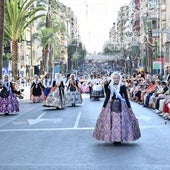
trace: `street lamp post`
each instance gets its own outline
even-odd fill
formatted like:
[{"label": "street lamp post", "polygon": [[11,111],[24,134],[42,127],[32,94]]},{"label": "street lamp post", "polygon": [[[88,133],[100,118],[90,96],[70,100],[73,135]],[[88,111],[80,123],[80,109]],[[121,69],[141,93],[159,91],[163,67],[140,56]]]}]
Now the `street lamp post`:
[{"label": "street lamp post", "polygon": [[33,50],[32,37],[32,24],[30,24],[30,76],[32,79],[33,75]]},{"label": "street lamp post", "polygon": [[161,61],[160,62],[160,74],[162,77],[163,71],[163,63],[162,56],[163,58],[162,53],[162,0],[159,0],[158,4],[159,2],[159,9],[158,7],[159,11],[159,57]]}]

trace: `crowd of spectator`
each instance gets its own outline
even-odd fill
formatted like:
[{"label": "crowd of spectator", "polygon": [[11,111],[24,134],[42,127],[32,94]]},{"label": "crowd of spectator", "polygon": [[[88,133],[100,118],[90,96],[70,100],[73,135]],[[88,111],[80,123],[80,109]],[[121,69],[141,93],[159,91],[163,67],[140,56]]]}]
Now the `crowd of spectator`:
[{"label": "crowd of spectator", "polygon": [[[138,103],[142,105],[145,107],[152,109],[155,113],[161,116],[165,119],[166,119],[170,120],[170,74],[165,74],[162,78],[158,75],[154,74],[155,75],[151,75],[143,71],[137,72],[137,71],[132,75],[130,75],[122,74],[123,78],[123,82],[126,84],[129,94],[129,99],[133,101]],[[87,90],[86,78],[87,79],[87,83],[92,77],[92,75],[98,74],[103,80],[103,82],[107,75],[109,78],[109,74],[114,71],[114,68],[112,64],[108,62],[88,62],[88,61],[79,67],[78,74],[78,76],[84,80],[85,78],[85,81],[83,81],[83,85],[85,85]]]},{"label": "crowd of spectator", "polygon": [[170,120],[170,75],[167,75],[166,79],[161,79],[156,75],[151,75],[144,73],[139,73],[127,79],[124,79],[124,83],[126,83],[129,92],[129,96],[131,100],[143,105],[143,107],[151,108],[154,112],[166,119]]},{"label": "crowd of spectator", "polygon": [[[162,77],[156,74],[152,75],[149,74],[143,71],[138,72],[137,70],[133,75],[127,75],[122,73],[123,78],[123,82],[126,84],[129,94],[129,99],[133,101],[138,103],[142,105],[145,107],[152,109],[155,113],[161,116],[165,119],[166,119],[170,120],[170,74],[166,74]],[[85,62],[84,64],[79,67],[78,73],[78,77],[84,79],[83,83],[87,88],[86,80],[89,81],[91,75],[93,75],[98,74],[103,80],[103,82],[107,75],[108,77],[114,70],[114,68],[112,64],[108,62]]]},{"label": "crowd of spectator", "polygon": [[114,68],[112,63],[110,62],[105,61],[107,62],[88,61],[86,61],[81,65],[79,66],[78,71],[78,77],[81,78],[87,78],[91,75],[96,75],[94,74],[102,75],[106,75],[112,72],[113,72]]}]

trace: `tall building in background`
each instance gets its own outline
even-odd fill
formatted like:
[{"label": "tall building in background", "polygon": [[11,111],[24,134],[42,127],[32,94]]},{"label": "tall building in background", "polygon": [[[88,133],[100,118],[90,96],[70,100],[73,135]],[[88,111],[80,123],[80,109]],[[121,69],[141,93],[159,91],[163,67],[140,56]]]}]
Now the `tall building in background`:
[{"label": "tall building in background", "polygon": [[114,35],[118,35],[118,39],[117,41],[118,45],[121,49],[120,58],[127,61],[130,56],[130,60],[133,61],[132,65],[125,64],[123,65],[127,67],[131,66],[140,67],[144,67],[145,71],[151,73],[155,73],[163,75],[168,68],[170,71],[170,9],[170,2],[167,0],[131,0],[128,7],[122,6],[119,11],[116,23],[116,34],[113,26],[109,34],[110,41],[116,40]]}]

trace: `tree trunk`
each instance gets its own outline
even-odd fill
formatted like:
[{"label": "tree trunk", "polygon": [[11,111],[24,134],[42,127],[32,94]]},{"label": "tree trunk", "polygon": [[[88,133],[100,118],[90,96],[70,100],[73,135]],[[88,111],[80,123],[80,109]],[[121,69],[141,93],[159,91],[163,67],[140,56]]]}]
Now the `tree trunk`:
[{"label": "tree trunk", "polygon": [[72,57],[70,56],[68,56],[68,69],[67,67],[68,71],[67,69],[68,73],[71,73],[72,69]]},{"label": "tree trunk", "polygon": [[49,55],[49,61],[47,61],[49,66],[49,73],[52,77],[53,65],[52,66],[53,53],[53,48],[51,43],[49,46],[49,52],[50,50]]},{"label": "tree trunk", "polygon": [[46,61],[47,52],[46,48],[43,48],[42,51],[42,57],[41,68],[40,69],[41,75],[45,75]]},{"label": "tree trunk", "polygon": [[18,41],[16,40],[12,40],[12,80],[15,81],[17,80],[18,76]]},{"label": "tree trunk", "polygon": [[0,27],[0,79],[2,79],[2,75],[3,61],[3,42],[4,28],[4,10],[5,2],[4,4],[5,0],[1,0],[0,5],[0,24],[1,22]]}]

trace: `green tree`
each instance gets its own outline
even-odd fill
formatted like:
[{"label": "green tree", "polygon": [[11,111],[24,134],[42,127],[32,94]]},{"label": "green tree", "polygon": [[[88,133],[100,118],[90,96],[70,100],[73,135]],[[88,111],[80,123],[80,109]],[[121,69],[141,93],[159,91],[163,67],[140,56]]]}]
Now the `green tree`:
[{"label": "green tree", "polygon": [[[65,29],[62,23],[60,23],[57,19],[53,20],[50,21],[50,26],[48,27],[46,27],[45,21],[44,19],[39,23],[38,28],[38,32],[33,35],[33,39],[35,40],[35,39],[39,41],[41,48],[42,46],[42,56],[41,69],[41,74],[43,74],[44,75],[46,71],[50,71],[48,72],[52,73],[52,64],[55,64],[51,62],[54,55],[59,56],[60,56],[59,51],[60,46],[59,42],[59,38],[60,34],[62,34],[65,30]],[[47,64],[49,68],[49,70],[45,70],[47,69]]]},{"label": "green tree", "polygon": [[108,55],[113,55],[119,52],[119,51],[115,45],[113,44],[107,43],[104,45],[103,54]]},{"label": "green tree", "polygon": [[[62,3],[57,0],[49,0],[48,6],[48,10],[46,18],[46,26],[47,28],[51,28],[54,32],[56,37],[55,41],[52,42],[54,43],[48,43],[46,48],[48,48],[48,61],[45,61],[48,63],[49,67],[47,70],[49,73],[52,73],[54,64],[52,61],[57,59],[60,61],[62,57],[61,49],[60,49],[63,45],[64,44],[60,41],[61,37],[65,36],[66,34],[66,30],[65,25],[63,22],[62,17],[61,17],[64,12],[65,14],[66,8],[66,6]],[[56,55],[57,54],[59,55]]]},{"label": "green tree", "polygon": [[55,38],[55,34],[51,28],[42,27],[37,33],[33,35],[33,39],[37,39],[40,44],[40,45],[42,48],[42,59],[40,71],[42,75],[44,75],[46,70],[47,60],[48,50],[48,46],[46,46],[50,43],[54,42],[56,40]]},{"label": "green tree", "polygon": [[67,49],[68,59],[68,68],[67,68],[69,73],[71,73],[72,69],[73,61],[73,57],[75,56],[73,56],[76,52],[77,44],[77,40],[72,40],[68,45]]},{"label": "green tree", "polygon": [[5,0],[1,0],[0,5],[0,24],[1,22],[0,27],[0,79],[2,79],[2,71],[3,63],[2,65],[3,57],[3,39],[4,35],[3,37],[4,33],[4,12]]},{"label": "green tree", "polygon": [[[81,42],[79,42],[75,39],[71,41],[68,45],[68,51],[67,49],[68,55],[68,71],[69,73],[72,72],[73,69],[77,69],[78,65],[80,65],[83,61],[86,54],[86,50],[83,47]],[[74,63],[76,64],[73,64]]]},{"label": "green tree", "polygon": [[39,24],[38,29],[39,31],[34,36],[34,38],[38,39],[42,48],[42,55],[41,70],[41,74],[45,74],[46,71],[51,74],[53,69],[54,64],[53,62],[54,56],[59,58],[60,57],[61,57],[60,49],[61,45],[59,40],[61,35],[66,34],[66,29],[64,24],[61,20],[61,16],[60,18],[61,13],[65,12],[66,8],[66,6],[61,3],[57,0],[44,0],[45,3],[48,9],[47,11],[46,18],[42,20]]},{"label": "green tree", "polygon": [[83,63],[86,55],[86,49],[83,47],[82,42],[79,42],[78,49],[77,48],[77,53],[78,59],[76,67],[77,66],[75,69],[77,69],[77,67]]},{"label": "green tree", "polygon": [[36,20],[44,15],[45,14],[39,13],[45,10],[43,6],[38,6],[34,8],[33,9],[35,1],[33,0],[6,0],[5,11],[4,29],[6,38],[10,40],[11,41],[11,45],[12,65],[12,77],[14,81],[16,81],[18,76],[18,42],[21,40],[24,33],[24,30],[32,23]]}]

